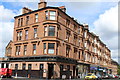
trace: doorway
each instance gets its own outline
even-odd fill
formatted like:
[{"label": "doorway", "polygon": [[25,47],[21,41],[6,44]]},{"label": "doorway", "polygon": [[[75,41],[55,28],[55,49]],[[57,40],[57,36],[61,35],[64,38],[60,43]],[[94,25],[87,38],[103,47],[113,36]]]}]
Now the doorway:
[{"label": "doorway", "polygon": [[54,64],[48,64],[48,79],[52,79],[54,74]]}]

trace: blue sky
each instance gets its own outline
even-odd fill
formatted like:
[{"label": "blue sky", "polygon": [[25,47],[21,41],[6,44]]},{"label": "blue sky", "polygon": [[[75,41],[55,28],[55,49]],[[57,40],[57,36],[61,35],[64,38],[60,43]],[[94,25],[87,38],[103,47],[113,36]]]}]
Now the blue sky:
[{"label": "blue sky", "polygon": [[[113,41],[117,40],[118,36],[117,34],[118,30],[117,31],[118,25],[114,25],[117,24],[117,16],[116,16],[118,12],[117,11],[117,2],[103,2],[101,1],[97,2],[97,0],[96,1],[96,2],[77,2],[48,2],[48,6],[57,6],[55,7],[61,6],[65,6],[67,9],[67,14],[68,14],[76,19],[81,23],[85,23],[89,24],[90,31],[94,32],[95,33],[100,36],[101,40],[109,47],[112,52],[112,59],[117,60],[118,48],[118,41],[115,42]],[[0,21],[0,31],[1,29],[0,36],[0,44],[2,44],[2,47],[0,47],[0,56],[4,56],[5,51],[5,47],[10,40],[12,40],[14,23],[14,16],[21,14],[21,10],[23,7],[27,7],[33,9],[33,10],[37,9],[37,5],[39,1],[39,0],[35,1],[37,2],[15,2],[17,1],[11,2],[0,2]],[[3,34],[3,32],[9,32],[9,34]],[[109,24],[111,25],[113,26],[109,26]],[[111,28],[114,27],[115,29]],[[117,54],[115,55],[113,55],[113,54]],[[114,42],[114,45],[113,43]]]}]

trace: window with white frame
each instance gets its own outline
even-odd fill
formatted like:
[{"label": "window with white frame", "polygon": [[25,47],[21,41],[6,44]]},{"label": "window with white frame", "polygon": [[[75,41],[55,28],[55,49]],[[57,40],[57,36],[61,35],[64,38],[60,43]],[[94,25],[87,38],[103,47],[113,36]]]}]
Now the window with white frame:
[{"label": "window with white frame", "polygon": [[20,55],[20,50],[21,46],[16,46],[16,55]]},{"label": "window with white frame", "polygon": [[54,54],[54,47],[55,43],[48,43],[48,53],[50,54]]},{"label": "window with white frame", "polygon": [[45,11],[46,16],[46,20],[49,20],[49,16],[48,11]]},{"label": "window with white frame", "polygon": [[70,35],[70,31],[68,30],[66,30],[66,38],[69,42]]},{"label": "window with white frame", "polygon": [[56,20],[56,11],[50,11],[50,20]]},{"label": "window with white frame", "polygon": [[36,44],[33,44],[33,54],[36,54]]},{"label": "window with white frame", "polygon": [[35,22],[38,22],[38,14],[35,14]]},{"label": "window with white frame", "polygon": [[55,27],[53,26],[49,26],[48,36],[55,36]]},{"label": "window with white frame", "polygon": [[26,55],[27,51],[27,45],[24,45],[24,55]]},{"label": "window with white frame", "polygon": [[18,31],[20,32],[17,32],[17,40],[22,40],[22,31]]},{"label": "window with white frame", "polygon": [[25,38],[27,41],[28,37],[28,30],[25,30]]},{"label": "window with white frame", "polygon": [[37,38],[37,28],[34,28],[34,38]]}]

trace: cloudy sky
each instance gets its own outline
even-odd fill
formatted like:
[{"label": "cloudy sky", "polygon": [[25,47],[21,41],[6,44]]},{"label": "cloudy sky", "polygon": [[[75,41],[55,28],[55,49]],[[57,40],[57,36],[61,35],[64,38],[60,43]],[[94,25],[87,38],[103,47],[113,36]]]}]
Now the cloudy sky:
[{"label": "cloudy sky", "polygon": [[[48,2],[48,6],[65,6],[67,9],[67,14],[68,14],[72,17],[76,18],[80,23],[85,23],[89,24],[89,28],[91,32],[93,32],[98,35],[100,36],[100,38],[109,48],[111,50],[112,58],[113,59],[117,61],[118,61],[118,0],[106,0],[106,2],[103,2],[103,0],[92,0],[92,2],[89,0],[77,0],[73,2],[73,0],[46,0],[50,2]],[[0,5],[0,57],[3,57],[5,52],[5,47],[8,43],[13,37],[14,17],[15,16],[21,14],[21,11],[22,7],[27,7],[34,10],[37,9],[37,5],[36,4],[40,1],[38,0],[22,0],[24,1],[18,0],[1,0]]]}]

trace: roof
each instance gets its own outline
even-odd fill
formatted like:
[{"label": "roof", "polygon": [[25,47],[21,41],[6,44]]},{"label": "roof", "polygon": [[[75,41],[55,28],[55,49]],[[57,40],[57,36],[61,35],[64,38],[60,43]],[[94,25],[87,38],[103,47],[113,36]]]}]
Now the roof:
[{"label": "roof", "polygon": [[58,7],[53,7],[47,6],[47,7],[36,10],[30,12],[20,15],[13,17],[16,18],[30,14],[40,11],[47,9],[57,9],[63,13],[75,22],[80,26],[84,26],[83,25],[79,23],[70,16],[64,12]]}]

